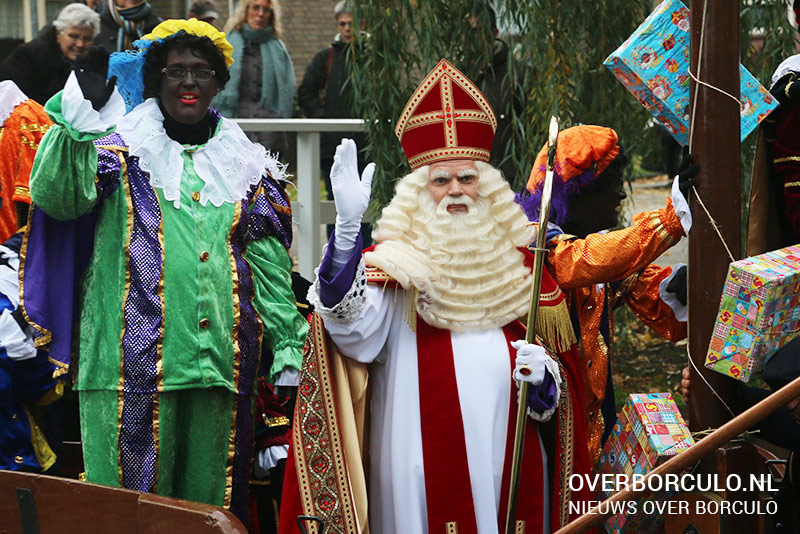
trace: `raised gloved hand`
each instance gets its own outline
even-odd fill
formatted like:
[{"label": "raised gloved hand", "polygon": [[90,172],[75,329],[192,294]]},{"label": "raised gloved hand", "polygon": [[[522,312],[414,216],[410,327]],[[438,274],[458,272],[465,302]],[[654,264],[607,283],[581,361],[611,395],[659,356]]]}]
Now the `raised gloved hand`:
[{"label": "raised gloved hand", "polygon": [[343,250],[351,248],[355,243],[360,227],[361,220],[369,204],[372,181],[375,169],[375,163],[369,163],[359,178],[358,169],[357,148],[355,142],[351,139],[343,139],[337,148],[334,157],[334,162],[330,172],[330,177],[337,214],[336,218],[335,241],[336,250]]},{"label": "raised gloved hand", "polygon": [[513,373],[513,378],[518,381],[524,381],[537,386],[543,382],[545,375],[545,362],[548,357],[544,348],[538,345],[529,343],[523,340],[512,341],[511,345],[517,352],[515,363],[516,366]]},{"label": "raised gloved hand", "polygon": [[683,148],[683,157],[679,167],[677,176],[678,182],[678,187],[688,203],[690,189],[696,182],[695,178],[699,172],[700,167],[691,157],[688,146]]},{"label": "raised gloved hand", "polygon": [[92,46],[86,55],[77,59],[74,64],[74,69],[78,83],[85,98],[91,102],[93,108],[98,111],[107,103],[113,91],[116,81],[116,76],[106,79],[108,72],[109,53],[104,47]]},{"label": "raised gloved hand", "polygon": [[675,298],[685,307],[687,303],[687,269],[686,265],[681,265],[675,270],[674,274],[666,287],[666,291],[675,294]]}]

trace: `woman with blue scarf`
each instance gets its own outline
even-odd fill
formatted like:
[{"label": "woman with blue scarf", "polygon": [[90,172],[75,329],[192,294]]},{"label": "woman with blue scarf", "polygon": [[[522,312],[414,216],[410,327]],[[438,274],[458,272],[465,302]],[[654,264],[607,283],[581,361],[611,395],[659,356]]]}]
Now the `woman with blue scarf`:
[{"label": "woman with blue scarf", "polygon": [[[295,80],[293,64],[287,48],[281,39],[280,6],[277,0],[242,0],[225,28],[227,37],[233,48],[234,63],[230,70],[231,80],[214,100],[212,105],[225,117],[264,118],[291,117],[293,109]],[[278,132],[250,132],[247,137],[262,144],[273,152],[280,152],[284,147],[283,133]]]}]

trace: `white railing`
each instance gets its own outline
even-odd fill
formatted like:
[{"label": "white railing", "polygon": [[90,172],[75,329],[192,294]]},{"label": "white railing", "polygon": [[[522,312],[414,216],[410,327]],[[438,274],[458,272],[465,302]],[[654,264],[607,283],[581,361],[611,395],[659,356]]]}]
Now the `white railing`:
[{"label": "white railing", "polygon": [[255,132],[272,131],[297,133],[297,199],[293,204],[293,216],[297,224],[294,240],[294,246],[298,259],[297,269],[302,276],[310,280],[314,278],[313,270],[318,264],[321,258],[322,236],[321,225],[335,223],[335,207],[332,201],[320,200],[320,132],[351,132],[364,131],[364,122],[360,119],[234,119],[244,130]]}]

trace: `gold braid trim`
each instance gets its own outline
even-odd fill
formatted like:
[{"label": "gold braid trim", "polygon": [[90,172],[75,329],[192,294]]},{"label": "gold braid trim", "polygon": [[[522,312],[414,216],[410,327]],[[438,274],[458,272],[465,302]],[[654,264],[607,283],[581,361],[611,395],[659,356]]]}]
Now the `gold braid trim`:
[{"label": "gold braid trim", "polygon": [[405,320],[413,332],[416,332],[417,324],[416,325],[417,316],[416,301],[418,294],[417,289],[412,287],[408,290],[404,291],[403,302],[403,312]]},{"label": "gold braid trim", "polygon": [[[401,305],[403,308],[403,315],[404,319],[414,333],[417,327],[417,311],[416,302],[418,295],[417,289],[413,287],[403,291]],[[368,265],[365,270],[366,279],[368,284],[377,285],[381,285],[384,291],[389,287],[402,289],[400,285],[395,279],[378,268]],[[395,293],[395,306],[397,302],[397,293]]]},{"label": "gold braid trim", "polygon": [[539,306],[535,324],[536,334],[544,340],[545,344],[559,352],[567,351],[571,346],[577,342],[570,318],[568,309],[565,298],[561,302],[555,305],[543,306]]},{"label": "gold braid trim", "polygon": [[561,405],[558,410],[559,418],[559,438],[562,452],[560,476],[559,514],[562,527],[569,523],[569,506],[572,496],[569,481],[574,469],[574,409],[582,409],[582,407],[574,407],[564,366],[559,363],[559,370],[562,379],[561,388]]}]

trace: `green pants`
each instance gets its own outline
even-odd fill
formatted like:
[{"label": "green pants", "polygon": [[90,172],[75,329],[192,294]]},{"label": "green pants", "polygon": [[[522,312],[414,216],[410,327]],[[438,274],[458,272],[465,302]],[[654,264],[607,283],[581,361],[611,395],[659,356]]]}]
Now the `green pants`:
[{"label": "green pants", "polygon": [[83,391],[79,392],[82,443],[87,481],[115,487],[123,487],[220,506],[230,503],[231,474],[233,459],[233,424],[234,394],[223,387],[162,392],[155,395],[125,394],[124,398],[116,391]]}]

